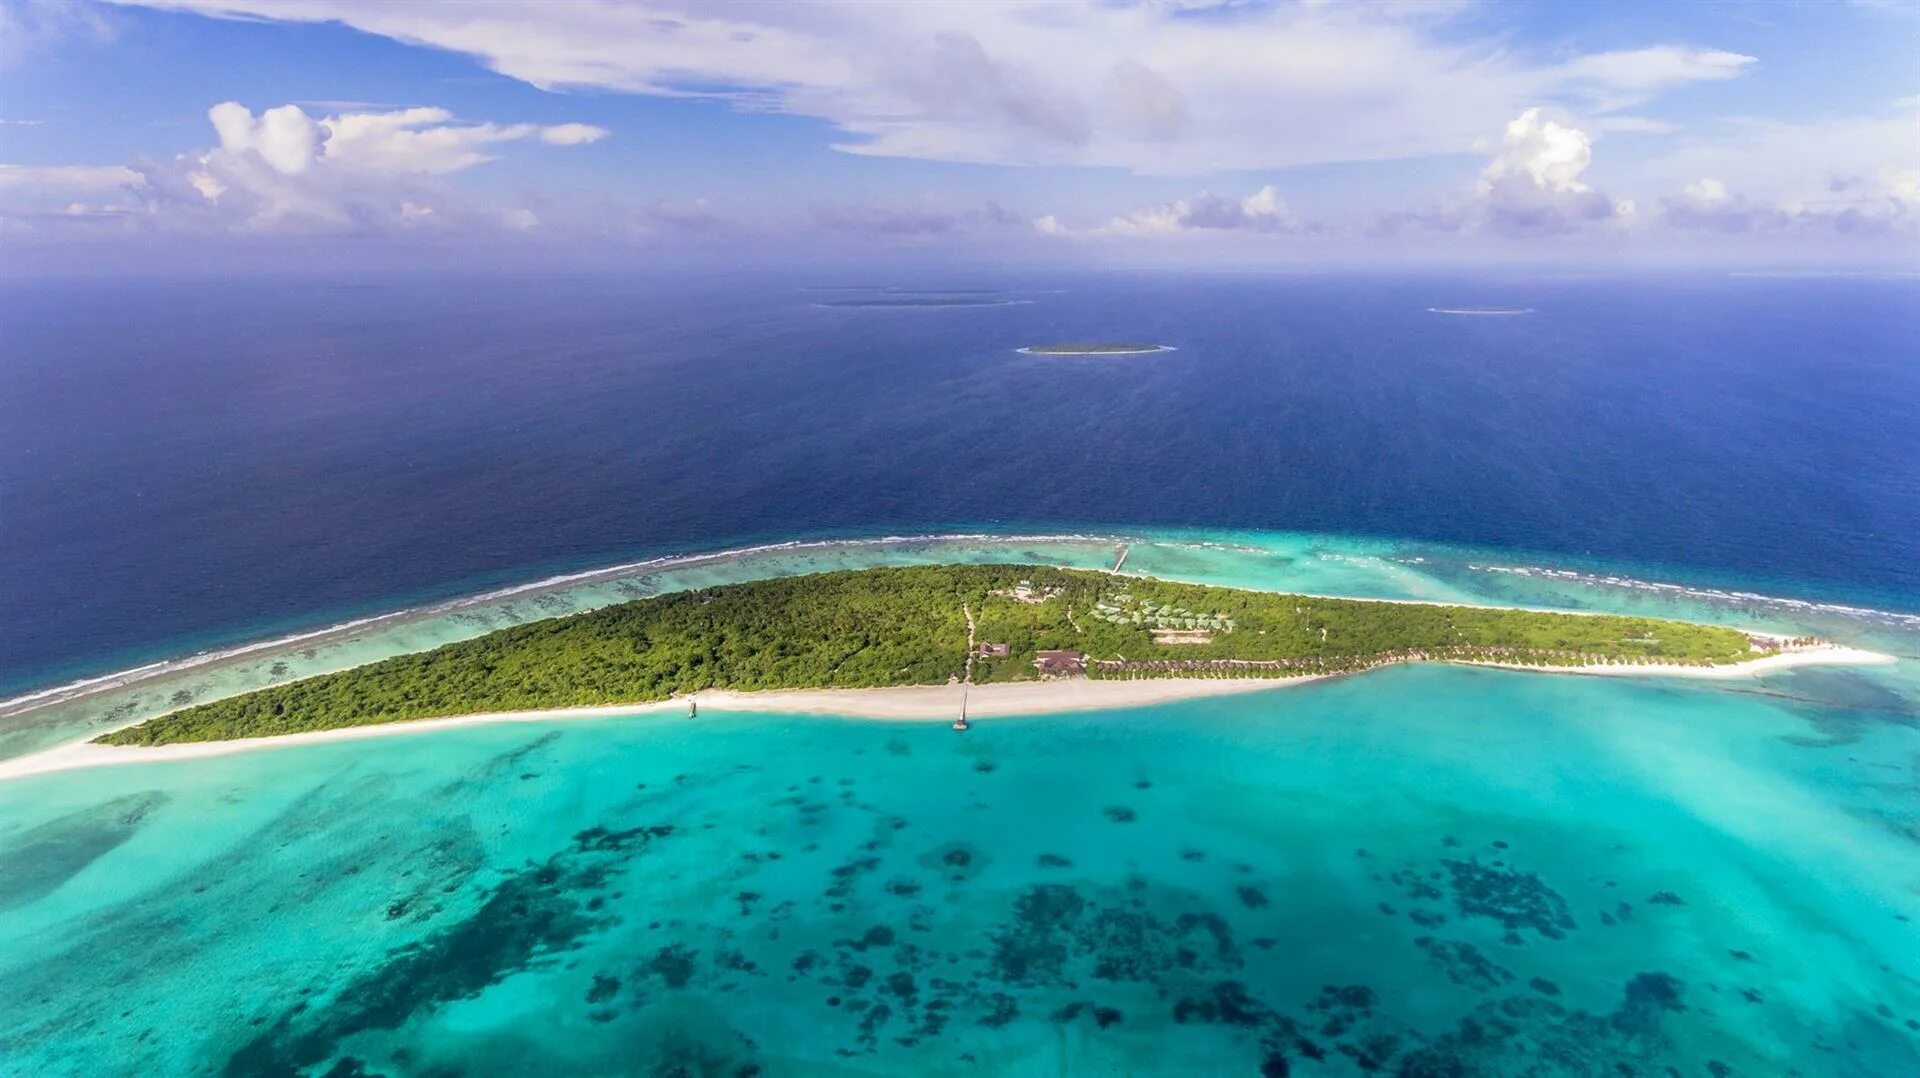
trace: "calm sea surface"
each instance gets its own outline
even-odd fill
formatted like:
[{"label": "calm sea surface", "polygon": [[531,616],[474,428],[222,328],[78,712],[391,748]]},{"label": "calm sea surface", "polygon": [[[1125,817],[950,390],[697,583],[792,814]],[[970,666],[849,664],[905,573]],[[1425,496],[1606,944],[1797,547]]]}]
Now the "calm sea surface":
[{"label": "calm sea surface", "polygon": [[[1421,667],[1150,709],[945,724],[717,713],[458,729],[0,780],[0,1075],[1200,1075],[1917,1075],[1920,1065],[1920,630],[1920,446],[1914,284],[1871,281],[1116,279],[1018,281],[1020,304],[960,309],[823,308],[796,284],[551,282],[358,288],[7,288],[0,296],[0,681],[15,689],[637,555],[784,538],[979,528],[1137,533],[1128,568],[1195,581],[1334,594],[1613,610],[1815,633],[1899,656],[1887,666],[1812,668],[1723,683]],[[0,722],[0,761],[175,706],[643,594],[821,569],[964,559],[1105,565],[1110,539],[970,538],[776,549],[506,595],[56,705]],[[1097,361],[1021,357],[1019,344],[1115,336],[1177,345],[1177,353]],[[1528,316],[1446,317],[1426,306],[1528,305]]]}]

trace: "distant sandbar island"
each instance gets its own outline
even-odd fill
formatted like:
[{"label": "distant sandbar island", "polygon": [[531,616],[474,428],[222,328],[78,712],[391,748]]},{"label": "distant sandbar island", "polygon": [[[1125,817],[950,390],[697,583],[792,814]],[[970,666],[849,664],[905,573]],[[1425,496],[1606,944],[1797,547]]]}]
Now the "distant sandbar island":
[{"label": "distant sandbar island", "polygon": [[1445,307],[1429,307],[1428,312],[1452,315],[1518,315],[1532,313],[1532,308],[1506,306],[1449,306]]},{"label": "distant sandbar island", "polygon": [[981,295],[942,295],[890,294],[877,297],[817,301],[815,306],[841,308],[919,308],[942,307],[988,307],[1029,303],[1029,300]]},{"label": "distant sandbar island", "polygon": [[1174,346],[1157,344],[1097,341],[1084,342],[1070,342],[1022,347],[1016,350],[1021,354],[1047,356],[1099,356],[1149,354],[1174,351]]}]

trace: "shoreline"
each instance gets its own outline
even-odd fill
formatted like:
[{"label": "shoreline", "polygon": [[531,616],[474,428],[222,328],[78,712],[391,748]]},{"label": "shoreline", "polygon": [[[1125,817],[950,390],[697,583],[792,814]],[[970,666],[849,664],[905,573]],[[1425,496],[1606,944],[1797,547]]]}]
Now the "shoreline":
[{"label": "shoreline", "polygon": [[1154,346],[1129,349],[1088,350],[1076,351],[1054,351],[1044,350],[1046,346],[1026,346],[1013,350],[1019,354],[1049,358],[1078,358],[1157,354],[1176,351],[1178,347],[1167,345],[1154,345]]},{"label": "shoreline", "polygon": [[[0,763],[0,782],[36,775],[100,767],[209,758],[283,747],[378,738],[486,725],[685,714],[689,701],[699,704],[702,713],[786,713],[867,721],[950,722],[957,716],[964,690],[957,684],[848,689],[707,690],[665,701],[473,714],[391,722],[266,737],[180,743],[149,747],[102,745],[79,740]],[[1292,677],[1227,679],[1177,678],[1122,680],[1071,679],[975,685],[966,691],[968,719],[1017,717],[1079,711],[1120,709],[1280,688],[1335,676],[1315,674]]]},{"label": "shoreline", "polygon": [[[638,717],[684,713],[690,702],[715,713],[785,713],[868,721],[947,722],[957,715],[964,691],[969,719],[1013,717],[1145,707],[1174,702],[1274,690],[1339,677],[1363,676],[1376,668],[1348,674],[1313,674],[1284,677],[1096,679],[1083,678],[976,685],[964,690],[959,684],[853,689],[707,690],[666,701],[488,713],[408,720],[257,738],[191,742],[149,747],[100,745],[86,739],[0,762],[0,781],[96,767],[202,759],[277,748],[407,735],[484,725]],[[1439,662],[1434,664],[1562,675],[1729,680],[1811,665],[1880,665],[1898,661],[1892,655],[1830,644],[1721,666],[1663,664],[1633,665],[1544,666],[1472,661]]]}]

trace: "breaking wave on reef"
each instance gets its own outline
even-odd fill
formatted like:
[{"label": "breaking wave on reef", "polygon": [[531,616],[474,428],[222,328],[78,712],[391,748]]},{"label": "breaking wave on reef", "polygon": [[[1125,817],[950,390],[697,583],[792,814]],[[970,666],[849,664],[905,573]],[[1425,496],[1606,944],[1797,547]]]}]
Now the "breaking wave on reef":
[{"label": "breaking wave on reef", "polygon": [[1571,583],[1589,587],[1623,589],[1676,598],[1681,598],[1789,613],[1813,614],[1844,617],[1896,628],[1920,629],[1920,615],[1852,605],[1768,595],[1749,591],[1693,586],[1645,580],[1627,576],[1540,567],[1491,565],[1471,565],[1475,571]]}]

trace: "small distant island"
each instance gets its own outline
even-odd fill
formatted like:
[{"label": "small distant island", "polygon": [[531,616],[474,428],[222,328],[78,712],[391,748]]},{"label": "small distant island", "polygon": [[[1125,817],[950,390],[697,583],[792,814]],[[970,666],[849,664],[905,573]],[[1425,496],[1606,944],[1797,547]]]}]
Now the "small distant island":
[{"label": "small distant island", "polygon": [[1435,662],[1578,670],[1670,672],[1771,663],[1819,653],[1819,641],[1783,641],[1724,628],[1637,617],[1314,597],[1187,584],[1119,573],[1016,565],[943,565],[852,570],[750,582],[658,596],[501,630],[476,638],[189,707],[99,737],[96,744],[138,746],[248,739],[427,719],[655,703],[706,692],[968,686],[1002,689],[1007,682],[1079,684],[1148,679],[1300,679],[1357,673],[1390,664]]},{"label": "small distant island", "polygon": [[955,295],[930,296],[910,295],[884,295],[876,297],[823,301],[818,302],[816,306],[850,308],[974,307],[1001,306],[1025,302],[1021,300],[987,296]]},{"label": "small distant island", "polygon": [[1429,307],[1428,312],[1452,315],[1518,315],[1532,313],[1532,308],[1504,306],[1451,306],[1447,307]]},{"label": "small distant island", "polygon": [[1099,356],[1149,354],[1174,351],[1174,346],[1155,344],[1100,341],[1071,342],[1023,347],[1015,350],[1022,354],[1045,356]]}]

